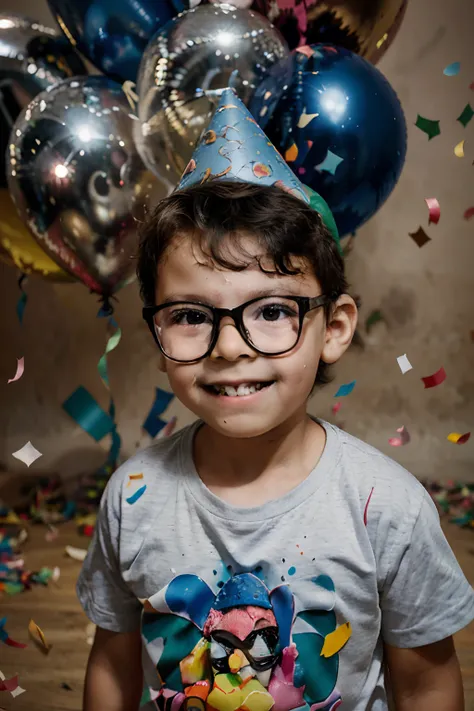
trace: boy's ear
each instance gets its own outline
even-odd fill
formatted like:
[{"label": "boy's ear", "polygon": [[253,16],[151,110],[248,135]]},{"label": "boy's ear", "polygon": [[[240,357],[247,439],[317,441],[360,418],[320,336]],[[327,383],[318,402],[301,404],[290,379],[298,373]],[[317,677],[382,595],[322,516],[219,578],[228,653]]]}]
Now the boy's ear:
[{"label": "boy's ear", "polygon": [[357,324],[358,316],[358,312],[356,304],[353,298],[347,294],[342,294],[334,305],[326,325],[325,341],[321,355],[321,360],[328,364],[332,364],[339,360],[351,343]]}]

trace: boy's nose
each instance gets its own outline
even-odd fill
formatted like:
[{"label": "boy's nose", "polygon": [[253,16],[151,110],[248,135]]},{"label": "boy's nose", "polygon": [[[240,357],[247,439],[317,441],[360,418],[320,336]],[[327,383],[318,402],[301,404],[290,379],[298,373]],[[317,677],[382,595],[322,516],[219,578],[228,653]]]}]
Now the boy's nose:
[{"label": "boy's nose", "polygon": [[222,321],[220,325],[219,335],[215,346],[210,355],[210,359],[224,359],[230,361],[235,361],[243,357],[248,358],[254,358],[258,355],[244,340],[238,330],[233,320],[229,317],[225,317]]}]

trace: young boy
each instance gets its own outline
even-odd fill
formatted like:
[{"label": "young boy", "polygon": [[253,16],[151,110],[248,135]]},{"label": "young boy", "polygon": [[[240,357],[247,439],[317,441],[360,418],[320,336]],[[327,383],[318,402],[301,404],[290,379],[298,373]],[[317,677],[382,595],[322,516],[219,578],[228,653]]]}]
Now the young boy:
[{"label": "young boy", "polygon": [[78,583],[78,594],[85,611],[98,628],[87,668],[85,711],[136,711],[143,697],[148,707],[171,711],[357,711],[388,709],[383,667],[388,666],[397,711],[463,711],[462,677],[451,637],[474,618],[474,595],[442,533],[436,508],[421,484],[408,472],[377,451],[326,422],[308,417],[305,406],[315,384],[325,382],[327,365],[336,362],[348,348],[357,323],[357,308],[348,291],[333,222],[317,195],[310,198],[237,98],[227,90],[176,192],[161,202],[145,230],[140,247],[138,273],[145,305],[144,314],[159,349],[157,356],[177,397],[199,418],[195,424],[135,455],[112,476],[103,498],[96,531]]}]

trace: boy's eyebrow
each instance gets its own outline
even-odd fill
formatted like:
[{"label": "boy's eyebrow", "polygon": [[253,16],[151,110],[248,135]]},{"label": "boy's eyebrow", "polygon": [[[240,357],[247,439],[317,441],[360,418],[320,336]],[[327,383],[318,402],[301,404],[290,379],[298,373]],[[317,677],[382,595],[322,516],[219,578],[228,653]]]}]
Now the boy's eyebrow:
[{"label": "boy's eyebrow", "polygon": [[[270,296],[296,296],[301,295],[299,289],[289,286],[277,288],[276,287],[249,291],[249,293],[242,303],[249,301],[255,298]],[[213,298],[205,297],[202,295],[188,293],[184,294],[183,293],[169,294],[163,299],[162,303],[174,302],[197,302],[212,305],[212,301],[217,301],[220,295],[217,291]]]}]

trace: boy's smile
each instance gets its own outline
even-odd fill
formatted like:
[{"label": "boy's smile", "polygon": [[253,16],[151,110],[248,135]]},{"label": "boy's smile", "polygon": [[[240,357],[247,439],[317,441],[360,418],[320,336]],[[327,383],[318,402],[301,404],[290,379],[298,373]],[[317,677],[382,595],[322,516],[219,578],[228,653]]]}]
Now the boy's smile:
[{"label": "boy's smile", "polygon": [[[216,344],[209,356],[194,363],[176,363],[162,356],[161,368],[167,373],[176,396],[192,411],[216,431],[233,438],[251,438],[269,432],[297,414],[304,418],[306,411],[306,403],[312,389],[320,358],[329,340],[323,309],[318,308],[305,315],[300,341],[291,351],[278,356],[263,356],[256,352],[243,338],[231,317],[226,316],[222,319]],[[309,265],[295,258],[292,264],[302,270],[302,274],[292,275],[275,274],[271,263],[261,251],[257,239],[247,236],[240,238],[247,257],[243,262],[242,251],[234,248],[236,237],[230,238],[226,247],[231,261],[242,267],[238,271],[217,268],[189,236],[176,239],[164,256],[158,267],[156,301],[158,305],[171,301],[197,301],[221,308],[231,309],[262,294],[303,296],[312,298],[321,294],[321,288]],[[187,329],[192,330],[193,320]]]}]

